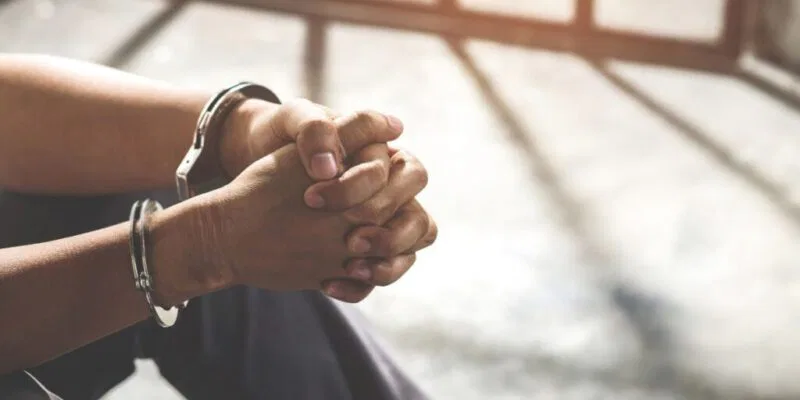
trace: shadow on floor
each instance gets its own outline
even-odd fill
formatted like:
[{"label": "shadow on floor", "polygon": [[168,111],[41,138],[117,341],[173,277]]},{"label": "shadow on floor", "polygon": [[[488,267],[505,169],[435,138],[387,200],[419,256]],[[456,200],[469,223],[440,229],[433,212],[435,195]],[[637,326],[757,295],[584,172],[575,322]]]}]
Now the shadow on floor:
[{"label": "shadow on floor", "polygon": [[[530,163],[530,171],[536,181],[545,188],[551,202],[560,212],[561,221],[582,247],[582,256],[592,265],[602,268],[611,268],[612,258],[595,241],[585,225],[585,217],[582,211],[583,207],[568,191],[546,154],[535,141],[535,137],[522,126],[512,109],[497,92],[486,75],[477,65],[463,45],[463,39],[447,38],[448,45],[461,63],[493,112],[499,117],[506,129],[508,140],[518,148],[522,149]],[[668,329],[662,324],[664,305],[635,291],[612,279],[609,283],[613,286],[606,289],[610,300],[626,318],[645,347],[641,367],[631,378],[638,384],[654,390],[677,390],[687,398],[722,399],[697,379],[680,375],[670,359],[671,340]],[[567,376],[582,374],[569,366],[556,363],[547,367]],[[608,377],[603,376],[604,382],[625,385],[617,376]],[[531,369],[547,360],[536,359],[525,362]]]},{"label": "shadow on floor", "polygon": [[727,171],[741,178],[763,195],[779,210],[796,225],[800,226],[800,209],[790,201],[786,193],[777,185],[766,178],[750,167],[737,160],[734,156],[708,135],[667,108],[608,67],[603,60],[589,59],[589,64],[604,78],[636,101],[647,110],[674,128],[692,143],[706,152],[721,166]]}]

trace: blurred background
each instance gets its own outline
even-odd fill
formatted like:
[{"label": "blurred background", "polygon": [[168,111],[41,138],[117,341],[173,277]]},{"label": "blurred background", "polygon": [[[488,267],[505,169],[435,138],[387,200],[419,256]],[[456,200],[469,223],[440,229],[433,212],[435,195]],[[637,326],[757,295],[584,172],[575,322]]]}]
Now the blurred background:
[{"label": "blurred background", "polygon": [[[797,96],[800,59],[800,2],[725,0],[245,0],[215,1],[111,0],[0,0],[0,51],[48,53],[93,61],[178,84],[214,89],[245,79],[265,83],[285,98],[304,96],[342,111],[368,107],[399,115],[408,127],[400,143],[421,158],[430,171],[430,183],[421,200],[437,219],[441,230],[437,245],[421,254],[415,269],[396,285],[376,292],[360,306],[401,364],[436,399],[644,399],[799,399],[800,393],[800,117]],[[141,361],[137,374],[107,396],[108,400],[181,398],[160,379],[153,364]]]}]

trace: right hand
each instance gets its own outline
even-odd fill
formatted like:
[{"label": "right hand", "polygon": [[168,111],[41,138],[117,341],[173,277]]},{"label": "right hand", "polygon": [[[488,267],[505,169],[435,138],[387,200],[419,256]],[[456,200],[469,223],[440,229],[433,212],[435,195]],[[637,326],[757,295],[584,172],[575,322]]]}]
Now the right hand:
[{"label": "right hand", "polygon": [[201,262],[213,276],[230,276],[234,284],[243,284],[276,290],[292,290],[319,289],[321,281],[346,277],[343,266],[349,255],[344,238],[352,227],[341,212],[314,210],[304,205],[303,194],[312,182],[306,174],[296,147],[292,143],[250,165],[233,181],[221,189],[207,194],[206,205],[199,209],[198,229],[203,232],[200,253],[204,258]]}]

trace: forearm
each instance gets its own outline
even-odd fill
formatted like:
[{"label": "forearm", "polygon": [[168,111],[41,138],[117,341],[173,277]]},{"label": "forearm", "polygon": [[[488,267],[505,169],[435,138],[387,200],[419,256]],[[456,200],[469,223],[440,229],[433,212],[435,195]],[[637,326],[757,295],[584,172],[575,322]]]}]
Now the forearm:
[{"label": "forearm", "polygon": [[210,93],[189,91],[96,65],[46,56],[18,55],[0,55],[0,187],[24,192],[75,194],[111,193],[168,187],[174,185],[174,171],[190,144],[198,115]]},{"label": "forearm", "polygon": [[[135,289],[128,242],[130,225],[124,223],[109,228],[55,241],[0,250],[0,374],[10,371],[30,367],[77,348],[131,325],[149,316],[143,294]],[[168,287],[170,295],[160,300],[171,304],[215,290],[204,282],[188,282],[191,275],[185,236],[188,226],[175,210],[169,209],[155,215],[152,226],[152,241],[147,245],[156,279],[156,290],[161,286]]]}]

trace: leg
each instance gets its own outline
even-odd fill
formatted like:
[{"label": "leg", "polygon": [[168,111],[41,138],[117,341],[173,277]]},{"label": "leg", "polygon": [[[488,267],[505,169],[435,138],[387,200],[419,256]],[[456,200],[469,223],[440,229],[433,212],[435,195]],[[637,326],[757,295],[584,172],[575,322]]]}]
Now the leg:
[{"label": "leg", "polygon": [[352,305],[334,301],[318,292],[312,292],[309,299],[316,304],[319,317],[324,320],[325,329],[331,345],[336,351],[352,392],[354,399],[423,400],[428,398],[421,390],[394,362],[371,332],[371,328],[365,318]]},{"label": "leg", "polygon": [[136,326],[115,334],[71,352],[31,369],[31,373],[49,389],[66,399],[99,399],[106,393],[133,373],[135,368],[133,363],[135,347]]},{"label": "leg", "polygon": [[156,328],[147,335],[149,348],[166,378],[191,399],[212,398],[209,393],[226,394],[228,398],[273,399],[355,400],[364,399],[425,399],[423,395],[397,368],[368,335],[364,324],[340,306],[317,292],[276,293],[239,287],[214,294],[194,301],[174,328],[160,331]]}]

